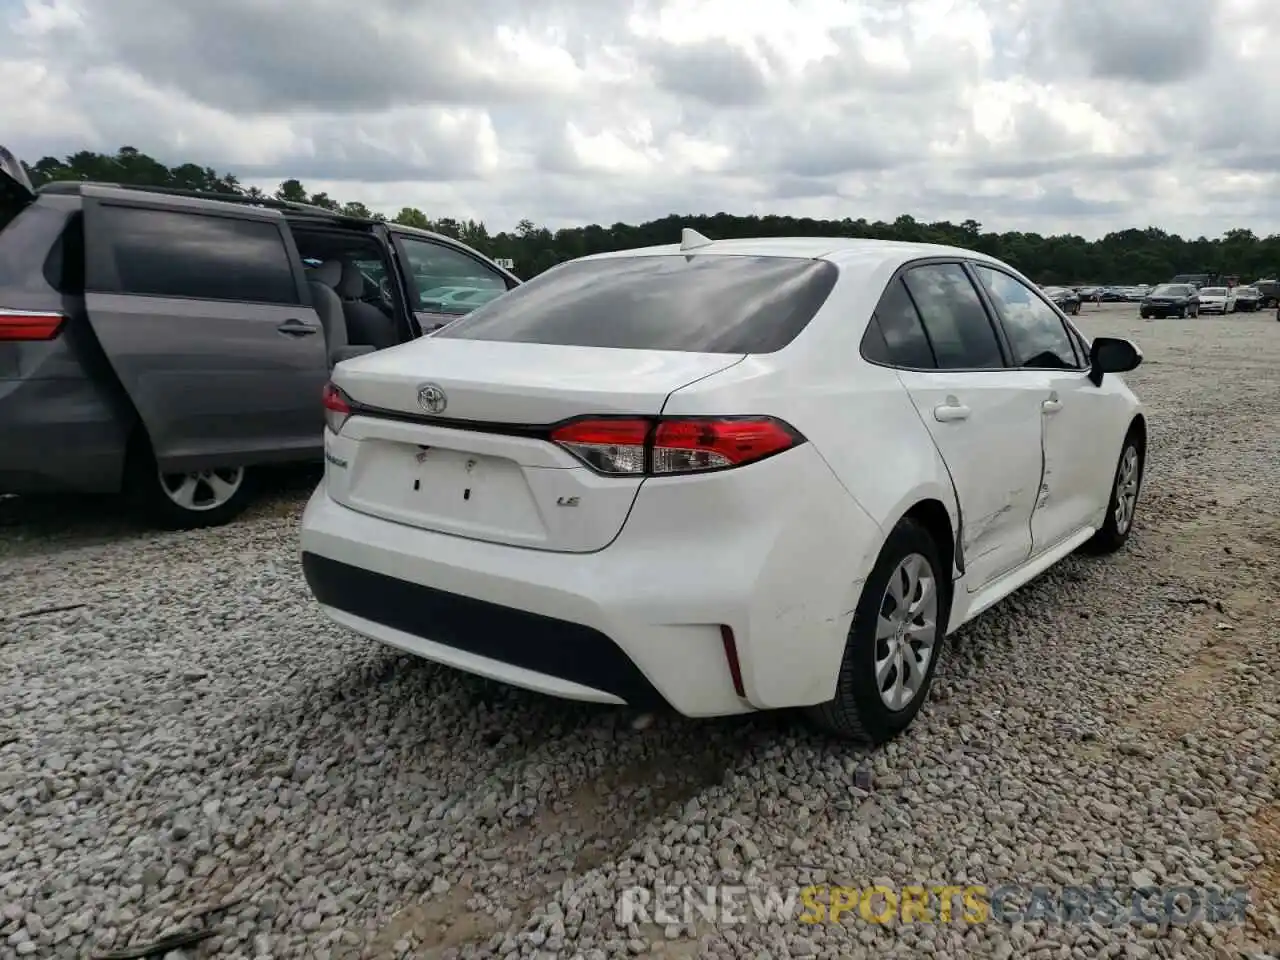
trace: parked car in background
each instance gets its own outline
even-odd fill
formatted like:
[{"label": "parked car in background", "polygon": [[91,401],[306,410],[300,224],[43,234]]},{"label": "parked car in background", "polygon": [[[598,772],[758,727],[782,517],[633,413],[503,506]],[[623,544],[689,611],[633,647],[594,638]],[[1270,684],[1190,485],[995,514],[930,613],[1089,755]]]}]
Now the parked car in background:
[{"label": "parked car in background", "polygon": [[1147,296],[1151,289],[1149,285],[1143,284],[1124,289],[1124,300],[1127,302],[1140,302]]},{"label": "parked car in background", "polygon": [[927,697],[944,636],[1085,544],[1117,550],[1131,531],[1147,447],[1142,408],[1117,373],[1137,367],[1142,356],[1128,340],[1083,337],[1030,282],[997,259],[952,247],[827,237],[712,241],[686,230],[680,244],[596,255],[559,265],[417,343],[340,365],[327,390],[326,469],[300,524],[303,572],[322,609],[338,623],[380,642],[453,667],[561,697],[642,707],[666,703],[686,716],[704,717],[799,706],[836,734],[880,743],[906,728]]},{"label": "parked car in background", "polygon": [[161,525],[203,527],[229,521],[249,502],[257,469],[271,463],[318,460],[323,456],[323,412],[317,399],[335,363],[412,340],[463,311],[421,303],[423,277],[498,294],[520,283],[516,278],[462,243],[434,234],[286,202],[75,182],[51,183],[37,190],[5,170],[0,182],[0,493],[125,493]]},{"label": "parked car in background", "polygon": [[1140,317],[1144,319],[1174,317],[1184,318],[1199,316],[1199,298],[1197,288],[1189,283],[1172,283],[1158,285],[1140,303]]},{"label": "parked car in background", "polygon": [[1262,298],[1259,290],[1252,286],[1241,286],[1233,289],[1235,297],[1234,310],[1241,312],[1253,312],[1259,310]]},{"label": "parked car in background", "polygon": [[1099,294],[1099,299],[1103,302],[1122,302],[1126,299],[1125,295],[1124,288],[1112,286],[1103,288]]},{"label": "parked car in background", "polygon": [[1236,295],[1234,290],[1228,287],[1206,286],[1198,291],[1199,307],[1200,313],[1213,313],[1223,315],[1234,312],[1236,305]]},{"label": "parked car in background", "polygon": [[1064,287],[1047,287],[1042,290],[1048,298],[1061,310],[1068,315],[1078,315],[1080,310],[1080,297],[1076,292]]},{"label": "parked car in background", "polygon": [[1259,291],[1260,296],[1259,309],[1267,309],[1280,306],[1280,280],[1270,279],[1259,279],[1251,285]]}]

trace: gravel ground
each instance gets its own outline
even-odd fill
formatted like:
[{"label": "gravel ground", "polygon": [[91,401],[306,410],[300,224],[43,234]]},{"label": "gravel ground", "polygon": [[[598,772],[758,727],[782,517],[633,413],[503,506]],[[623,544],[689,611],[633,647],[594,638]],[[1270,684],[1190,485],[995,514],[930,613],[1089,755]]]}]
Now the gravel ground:
[{"label": "gravel ground", "polygon": [[[870,957],[886,956],[1237,957],[1280,953],[1280,818],[1277,731],[1280,727],[1280,512],[1275,497],[1280,460],[1280,326],[1271,316],[1144,323],[1129,309],[1085,309],[1083,328],[1136,337],[1148,359],[1129,379],[1150,406],[1151,456],[1137,530],[1127,551],[1111,558],[1072,558],[960,632],[927,708],[907,736],[872,754],[822,740],[787,715],[697,723],[563,703],[454,674],[345,634],[317,615],[297,569],[295,526],[312,478],[287,483],[240,525],[200,534],[148,534],[112,518],[112,504],[0,505],[0,956],[91,956],[192,925],[197,907],[244,898],[209,920],[216,937],[175,956]],[[658,883],[867,884],[878,879],[894,884],[1161,884],[1252,888],[1247,922],[1168,927],[1018,924],[766,923],[617,926],[615,901],[623,887]]]}]

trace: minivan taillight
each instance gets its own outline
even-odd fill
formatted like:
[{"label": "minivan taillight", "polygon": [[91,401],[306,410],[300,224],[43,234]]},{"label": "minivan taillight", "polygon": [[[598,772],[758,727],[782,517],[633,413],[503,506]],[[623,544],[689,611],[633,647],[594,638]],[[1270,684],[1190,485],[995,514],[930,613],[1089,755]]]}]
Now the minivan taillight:
[{"label": "minivan taillight", "polygon": [[59,333],[65,321],[64,315],[55,312],[10,310],[0,308],[0,342],[47,341],[55,339]]},{"label": "minivan taillight", "polygon": [[349,398],[337,387],[330,381],[324,388],[322,401],[325,413],[325,420],[327,428],[335,435],[339,433],[352,411]]},{"label": "minivan taillight", "polygon": [[600,474],[620,476],[668,476],[722,470],[758,461],[803,443],[805,438],[787,423],[772,417],[732,416],[724,417],[620,418],[581,418],[552,429],[549,438]]}]

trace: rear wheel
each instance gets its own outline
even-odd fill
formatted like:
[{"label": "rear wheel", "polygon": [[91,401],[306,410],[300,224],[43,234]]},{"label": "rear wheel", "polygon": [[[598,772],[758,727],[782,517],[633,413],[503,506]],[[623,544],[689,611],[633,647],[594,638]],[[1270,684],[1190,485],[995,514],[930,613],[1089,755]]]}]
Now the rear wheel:
[{"label": "rear wheel", "polygon": [[848,635],[833,700],[808,709],[809,717],[822,728],[844,738],[878,744],[893,738],[911,723],[927,696],[942,648],[949,609],[950,589],[932,536],[914,520],[903,519],[890,534],[864,587]]},{"label": "rear wheel", "polygon": [[147,443],[138,443],[131,458],[129,483],[127,493],[137,509],[151,522],[169,529],[194,529],[218,526],[233,520],[247,507],[253,496],[254,477],[252,469],[244,466],[219,468],[183,473],[167,473],[159,469]]}]

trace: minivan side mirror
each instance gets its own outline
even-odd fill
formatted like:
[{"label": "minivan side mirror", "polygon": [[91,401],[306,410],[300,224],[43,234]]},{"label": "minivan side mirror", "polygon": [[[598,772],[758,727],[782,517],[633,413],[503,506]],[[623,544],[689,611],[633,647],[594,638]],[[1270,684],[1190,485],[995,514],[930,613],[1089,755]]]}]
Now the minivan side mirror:
[{"label": "minivan side mirror", "polygon": [[1143,355],[1136,345],[1130,341],[1122,338],[1098,337],[1092,341],[1090,349],[1090,379],[1096,385],[1100,385],[1105,373],[1121,373],[1130,371],[1136,368],[1142,363]]}]

